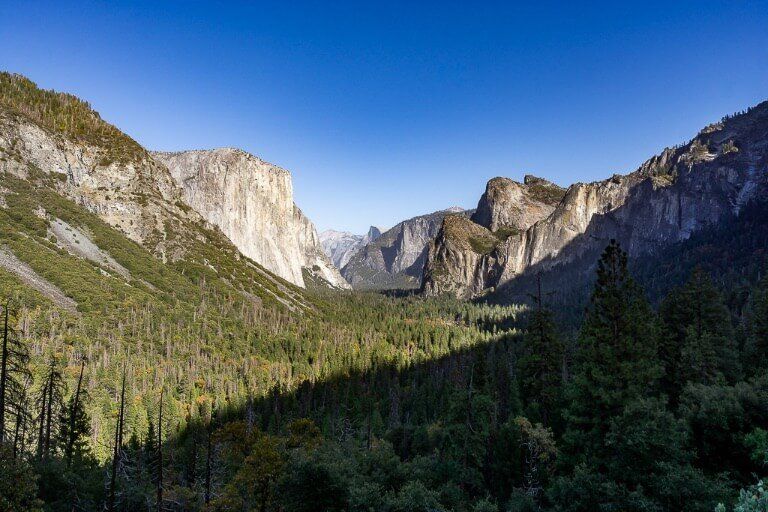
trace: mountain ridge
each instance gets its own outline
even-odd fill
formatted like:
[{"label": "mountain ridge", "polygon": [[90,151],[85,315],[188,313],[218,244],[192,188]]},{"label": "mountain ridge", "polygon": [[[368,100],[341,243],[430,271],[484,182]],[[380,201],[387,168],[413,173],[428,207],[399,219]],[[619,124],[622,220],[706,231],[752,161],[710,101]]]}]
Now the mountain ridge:
[{"label": "mountain ridge", "polygon": [[443,218],[447,215],[454,214],[468,215],[473,211],[465,212],[461,207],[450,207],[450,208],[415,217],[402,221],[382,234],[376,239],[358,250],[341,270],[342,276],[356,289],[393,289],[400,288],[413,289],[418,288],[429,242],[436,235]]},{"label": "mountain ridge", "polygon": [[[575,183],[568,188],[562,199],[547,217],[512,235],[488,253],[469,252],[452,238],[449,231],[443,230],[431,246],[421,290],[428,295],[449,293],[468,298],[492,292],[515,297],[524,293],[513,284],[532,272],[548,272],[560,268],[562,272],[581,276],[565,286],[577,286],[589,272],[588,262],[593,263],[608,239],[618,239],[632,257],[638,257],[660,246],[685,239],[705,225],[718,222],[727,212],[736,211],[765,188],[768,165],[768,102],[763,102],[742,113],[707,126],[686,144],[666,149],[649,159],[632,172],[589,183]],[[484,217],[478,225],[486,229],[494,226]],[[505,205],[493,210],[495,215],[506,215]]]},{"label": "mountain ridge", "polygon": [[331,260],[334,265],[339,269],[343,268],[360,248],[377,239],[382,234],[382,230],[376,226],[370,226],[365,235],[357,235],[347,231],[339,231],[330,229],[321,232],[319,236],[321,244],[326,254]]}]

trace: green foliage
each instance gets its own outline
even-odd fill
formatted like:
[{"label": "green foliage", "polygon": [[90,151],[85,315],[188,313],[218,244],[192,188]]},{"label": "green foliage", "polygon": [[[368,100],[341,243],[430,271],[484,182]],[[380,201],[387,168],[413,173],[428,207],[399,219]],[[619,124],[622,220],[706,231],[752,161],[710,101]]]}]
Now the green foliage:
[{"label": "green foliage", "polygon": [[[768,490],[762,480],[750,488],[741,490],[736,504],[733,509],[733,512],[763,512],[768,509]],[[719,504],[714,512],[726,512],[726,508],[723,504]]]},{"label": "green foliage", "polygon": [[741,371],[737,348],[734,343],[734,333],[731,323],[731,316],[720,295],[707,274],[697,268],[683,288],[673,290],[661,304],[660,313],[663,325],[660,347],[660,354],[666,370],[661,387],[675,402],[686,383],[712,383],[725,379],[732,383],[740,377]]},{"label": "green foliage", "polygon": [[496,247],[498,243],[496,239],[489,237],[469,236],[468,241],[472,249],[475,253],[482,254],[488,254],[492,252]]},{"label": "green foliage", "polygon": [[[75,315],[63,313],[10,275],[0,276],[20,305],[13,324],[26,324],[21,342],[32,348],[30,396],[41,398],[51,375],[50,360],[62,380],[47,458],[36,456],[42,403],[30,401],[31,418],[18,466],[39,483],[29,492],[41,498],[48,510],[100,509],[105,501],[104,470],[88,447],[103,461],[115,430],[121,366],[126,363],[128,378],[125,437],[117,479],[117,510],[156,509],[158,394],[165,388],[163,490],[166,510],[281,510],[420,511],[649,510],[711,511],[763,469],[764,433],[758,426],[768,423],[768,379],[762,374],[743,381],[739,372],[728,373],[720,343],[734,339],[733,314],[701,275],[663,302],[660,323],[628,273],[624,252],[611,244],[600,263],[592,302],[578,336],[573,366],[553,313],[542,307],[531,310],[521,333],[518,316],[522,309],[407,296],[287,290],[309,306],[300,310],[248,302],[213,270],[184,260],[165,265],[86,215],[66,219],[87,231],[139,280],[103,276],[94,265],[61,252],[35,236],[41,227],[13,213],[34,206],[31,196],[19,187],[5,214],[24,237],[7,236],[8,244],[45,277],[86,305]],[[83,401],[75,408],[73,397],[83,353],[88,355]],[[657,384],[662,368],[679,390],[671,407]],[[56,264],[52,271],[36,261],[30,239]],[[69,467],[66,446],[73,417],[77,441]],[[78,289],[76,279],[94,282]],[[745,360],[735,343],[736,360]],[[55,213],[65,217],[68,204]]]},{"label": "green foliage", "polygon": [[757,428],[745,437],[745,444],[747,448],[751,450],[753,461],[768,467],[768,431],[758,428]]},{"label": "green foliage", "polygon": [[747,319],[749,336],[746,351],[746,358],[747,366],[753,369],[754,372],[764,371],[768,366],[768,276],[765,275],[752,295],[750,302],[750,309]]},{"label": "green foliage", "polygon": [[553,420],[552,416],[559,408],[562,390],[562,377],[565,351],[554,321],[554,315],[549,309],[542,307],[537,307],[531,312],[529,322],[523,338],[524,352],[519,361],[520,379],[524,393],[535,407],[539,409],[542,421],[549,426]]},{"label": "green foliage", "polygon": [[20,511],[35,512],[42,511],[42,503],[37,497],[37,476],[30,464],[24,461],[15,459],[10,449],[6,446],[0,446],[0,511]]},{"label": "green foliage", "polygon": [[299,455],[291,460],[286,470],[286,474],[280,485],[282,489],[282,505],[287,512],[309,512],[319,510],[330,512],[345,510],[349,499],[348,492],[334,467],[319,457]]},{"label": "green foliage", "polygon": [[542,183],[536,183],[528,186],[528,192],[534,199],[548,204],[555,205],[561,201],[565,193],[565,190],[555,185]]},{"label": "green foliage", "polygon": [[568,429],[565,438],[569,449],[575,460],[591,459],[599,467],[606,464],[611,455],[605,444],[606,435],[610,424],[608,420],[621,414],[625,405],[641,398],[654,389],[661,370],[657,358],[656,323],[653,312],[627,270],[627,256],[613,240],[606,249],[598,265],[597,278],[590,305],[579,336],[575,373],[569,392],[570,404],[567,411]]},{"label": "green foliage", "polygon": [[40,126],[56,134],[61,134],[71,140],[85,142],[100,148],[104,151],[102,164],[108,164],[114,161],[125,163],[146,156],[146,151],[137,143],[112,125],[102,120],[89,104],[72,95],[38,88],[35,84],[23,76],[0,71],[0,107],[13,113],[26,117]]},{"label": "green foliage", "polygon": [[282,455],[278,450],[275,441],[267,436],[262,436],[257,439],[237,471],[222,491],[220,496],[211,503],[211,510],[218,511],[240,510],[244,512],[251,511],[266,511],[275,509],[275,486],[279,477],[283,474],[283,467],[285,463]]}]

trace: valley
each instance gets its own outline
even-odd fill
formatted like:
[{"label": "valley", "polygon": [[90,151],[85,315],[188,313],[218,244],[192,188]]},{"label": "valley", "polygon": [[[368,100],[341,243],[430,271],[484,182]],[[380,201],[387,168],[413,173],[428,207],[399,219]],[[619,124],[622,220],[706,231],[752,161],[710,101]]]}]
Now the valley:
[{"label": "valley", "polygon": [[237,148],[152,152],[106,121],[80,97],[40,88],[24,76],[0,72],[0,281],[4,331],[0,385],[0,494],[27,510],[304,511],[467,511],[708,510],[733,505],[768,465],[768,252],[768,101],[707,126],[685,144],[664,150],[630,173],[565,188],[537,176],[491,178],[475,209],[449,208],[404,220],[385,230],[372,226],[366,235],[330,230],[320,233],[295,202],[290,172]]}]

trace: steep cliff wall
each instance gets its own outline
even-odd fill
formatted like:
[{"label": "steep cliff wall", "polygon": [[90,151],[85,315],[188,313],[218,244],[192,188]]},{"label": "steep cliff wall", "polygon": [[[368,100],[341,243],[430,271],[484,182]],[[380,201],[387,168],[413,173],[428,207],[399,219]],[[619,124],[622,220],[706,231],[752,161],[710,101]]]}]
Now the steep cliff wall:
[{"label": "steep cliff wall", "polygon": [[[182,192],[166,167],[132,139],[102,119],[89,104],[72,95],[41,89],[23,76],[0,72],[0,207],[4,212],[4,265],[57,303],[69,308],[52,289],[25,268],[35,268],[37,275],[59,273],[57,284],[69,296],[87,297],[77,308],[94,306],[89,302],[117,283],[117,292],[110,294],[119,303],[123,287],[139,294],[165,294],[163,301],[176,292],[190,297],[188,286],[201,280],[226,288],[255,306],[267,304],[293,311],[312,309],[300,291],[243,256],[230,240],[182,201]],[[99,267],[98,278],[104,278],[103,287],[95,287],[90,264]],[[65,263],[61,269],[51,267],[57,260]],[[78,278],[73,280],[73,268],[78,268]],[[86,267],[77,262],[88,260]]]},{"label": "steep cliff wall", "polygon": [[[466,297],[502,288],[512,295],[517,278],[533,272],[557,271],[573,276],[584,276],[610,238],[616,238],[632,257],[639,257],[662,246],[683,240],[702,227],[717,222],[726,214],[735,213],[757,194],[764,193],[768,171],[768,103],[762,103],[748,112],[709,126],[687,144],[674,149],[668,149],[647,161],[631,174],[588,184],[578,183],[571,186],[561,201],[549,215],[518,233],[511,233],[506,240],[476,262],[468,254],[461,258],[454,253],[458,250],[450,232],[441,232],[432,247],[423,283],[423,290],[429,294],[450,293]],[[489,201],[485,194],[477,210],[483,214],[472,218],[492,228],[506,219],[519,219],[519,201]],[[495,267],[478,280],[467,280],[465,270],[451,267],[459,264],[464,259],[476,267]],[[576,279],[561,286],[578,285]]]},{"label": "steep cliff wall", "polygon": [[188,151],[170,153],[152,152],[153,157],[167,167],[176,183],[181,188],[183,201],[224,233],[242,253],[281,277],[300,286],[304,286],[303,270],[307,269],[335,286],[344,288],[348,286],[323,252],[314,225],[294,204],[291,176],[289,172],[238,149],[223,148],[212,150]]},{"label": "steep cliff wall", "polygon": [[48,128],[43,124],[0,103],[0,170],[25,179],[36,173],[45,178],[48,184],[61,194],[97,214],[109,224],[120,229],[129,237],[165,258],[176,259],[183,251],[183,247],[167,236],[169,232],[180,229],[188,222],[201,222],[200,216],[179,206],[181,195],[166,167],[153,160],[145,150],[125,135],[121,141],[126,147],[122,153],[115,154],[115,141],[105,140],[100,143],[82,139],[78,140]]}]

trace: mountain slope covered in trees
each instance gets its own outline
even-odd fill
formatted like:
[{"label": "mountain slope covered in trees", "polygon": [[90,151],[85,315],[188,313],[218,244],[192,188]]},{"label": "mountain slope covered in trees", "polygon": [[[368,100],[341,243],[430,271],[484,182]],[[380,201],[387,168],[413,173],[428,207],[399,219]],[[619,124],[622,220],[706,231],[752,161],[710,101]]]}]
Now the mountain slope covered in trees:
[{"label": "mountain slope covered in trees", "polygon": [[[583,254],[587,285],[569,293],[557,289],[553,273],[532,276],[527,306],[464,301],[446,297],[400,296],[293,286],[240,254],[228,239],[187,208],[140,147],[75,98],[25,88],[3,97],[0,169],[0,510],[61,511],[457,511],[662,511],[765,510],[766,494],[758,479],[768,473],[768,285],[764,264],[765,203],[759,195],[691,236],[639,260],[614,240],[604,240],[591,262]],[[483,210],[479,215],[503,227],[509,218],[528,226],[528,220]],[[552,207],[559,189],[548,187],[542,212]],[[42,146],[17,138],[20,128],[31,131]],[[405,227],[388,247],[404,247]],[[446,216],[444,222],[473,222],[464,217]],[[426,245],[410,254],[417,262]]]}]

